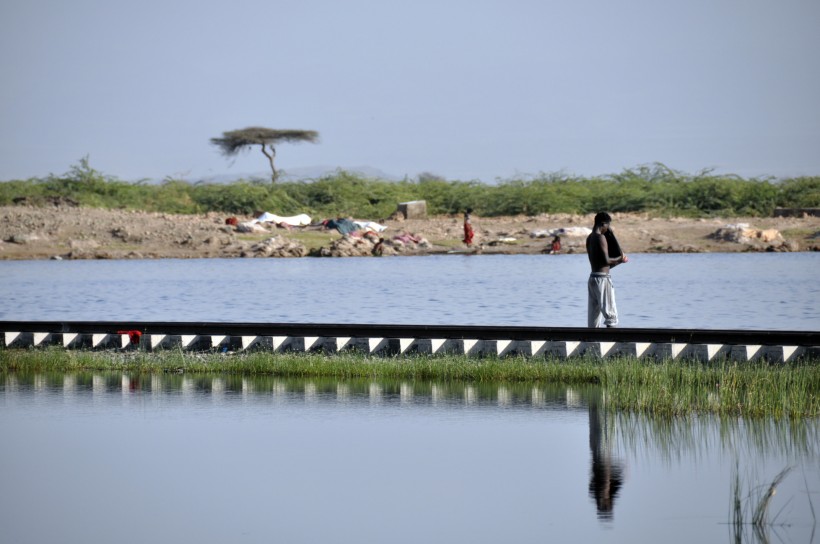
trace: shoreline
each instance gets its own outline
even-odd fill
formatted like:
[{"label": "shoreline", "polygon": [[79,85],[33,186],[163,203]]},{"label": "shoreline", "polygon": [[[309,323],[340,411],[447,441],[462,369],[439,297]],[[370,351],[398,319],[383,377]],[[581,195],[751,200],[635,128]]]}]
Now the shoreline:
[{"label": "shoreline", "polygon": [[[506,255],[546,253],[555,232],[561,236],[563,254],[584,253],[585,234],[592,225],[593,215],[546,214],[535,216],[496,217],[471,217],[475,236],[473,247],[463,245],[462,216],[443,216],[406,220],[400,216],[386,219],[370,219],[388,228],[381,233],[362,236],[345,236],[321,226],[322,218],[312,218],[312,226],[286,228],[265,224],[250,232],[241,232],[236,226],[226,224],[227,214],[180,215],[137,211],[74,207],[37,208],[26,206],[0,206],[0,260],[218,258],[335,256],[373,256],[375,244],[383,237],[381,255],[502,254]],[[626,253],[788,252],[820,250],[820,218],[810,215],[798,217],[667,218],[641,214],[613,213],[613,229]],[[250,221],[253,217],[237,217],[239,223]]]}]

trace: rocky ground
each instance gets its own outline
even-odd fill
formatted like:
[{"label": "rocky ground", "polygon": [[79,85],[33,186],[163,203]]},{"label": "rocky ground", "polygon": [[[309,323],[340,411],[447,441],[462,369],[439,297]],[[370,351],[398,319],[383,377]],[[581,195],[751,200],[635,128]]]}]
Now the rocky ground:
[{"label": "rocky ground", "polygon": [[[118,259],[336,256],[463,253],[506,254],[536,254],[545,251],[557,231],[562,237],[562,253],[583,253],[586,233],[592,222],[592,216],[549,215],[494,218],[472,217],[475,233],[474,248],[466,248],[462,241],[462,216],[444,216],[410,220],[401,217],[390,219],[356,218],[375,221],[389,227],[379,235],[343,236],[318,224],[323,218],[312,218],[317,225],[287,229],[268,224],[254,232],[241,232],[237,226],[226,224],[227,216],[213,213],[193,216],[59,206],[50,208],[12,206],[0,208],[0,260],[47,259]],[[659,218],[641,214],[613,214],[613,229],[626,253],[781,251],[817,251],[820,247],[820,217],[703,219]],[[253,218],[237,217],[239,224]]]}]

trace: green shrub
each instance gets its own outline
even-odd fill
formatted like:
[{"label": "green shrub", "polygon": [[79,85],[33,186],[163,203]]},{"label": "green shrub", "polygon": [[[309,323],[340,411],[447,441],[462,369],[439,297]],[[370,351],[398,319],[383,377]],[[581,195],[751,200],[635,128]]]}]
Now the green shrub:
[{"label": "green shrub", "polygon": [[435,175],[423,174],[416,180],[389,181],[364,177],[341,169],[318,179],[272,183],[267,180],[238,180],[230,184],[192,183],[182,179],[167,178],[161,183],[125,182],[92,169],[86,157],[62,175],[0,182],[0,205],[10,205],[22,200],[29,204],[42,206],[62,201],[73,201],[83,206],[131,209],[172,213],[218,213],[250,215],[257,211],[268,211],[282,215],[308,213],[318,218],[345,217],[379,220],[390,216],[400,201],[425,200],[430,215],[459,214],[469,207],[479,216],[536,215],[546,213],[590,214],[602,210],[617,212],[651,212],[659,215],[696,217],[749,215],[770,216],[775,207],[820,207],[820,177],[804,177],[781,180],[745,179],[731,175],[715,175],[708,171],[687,175],[658,164],[630,169],[610,176],[583,178],[557,173],[543,174],[527,179],[515,178],[487,184],[476,181],[449,181]]}]

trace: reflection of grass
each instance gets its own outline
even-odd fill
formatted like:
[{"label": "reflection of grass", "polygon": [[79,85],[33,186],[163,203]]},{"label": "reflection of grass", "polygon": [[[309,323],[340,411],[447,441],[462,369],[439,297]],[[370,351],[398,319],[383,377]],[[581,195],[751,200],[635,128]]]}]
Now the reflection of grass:
[{"label": "reflection of grass", "polygon": [[675,462],[684,455],[701,456],[717,447],[724,450],[734,450],[743,445],[742,455],[775,454],[790,457],[798,452],[802,455],[816,457],[820,455],[820,420],[809,418],[802,419],[782,417],[739,418],[734,416],[704,415],[697,417],[648,417],[644,414],[620,412],[615,414],[614,427],[618,447],[636,457],[650,450],[653,457]]},{"label": "reflection of grass", "polygon": [[[769,510],[771,502],[777,491],[778,487],[790,472],[792,467],[787,467],[777,474],[769,484],[750,488],[748,492],[744,492],[738,469],[736,467],[731,492],[732,496],[730,525],[732,530],[733,540],[738,543],[742,542],[747,531],[750,527],[756,541],[766,543],[770,542],[769,531],[771,527],[785,527],[787,522],[779,520],[782,509],[770,519]],[[814,518],[814,511],[809,494],[809,504]]]},{"label": "reflection of grass", "polygon": [[628,358],[607,361],[591,358],[474,358],[461,355],[428,356],[412,355],[401,357],[368,356],[360,352],[345,352],[330,356],[318,353],[273,353],[269,351],[243,352],[230,356],[213,353],[200,354],[174,351],[113,353],[50,349],[24,350],[0,348],[0,370],[29,369],[79,370],[84,369],[136,369],[150,372],[182,369],[189,372],[220,371],[238,374],[262,374],[286,376],[351,378],[366,376],[408,379],[429,379],[577,384],[601,384],[606,391],[604,408],[621,411],[669,416],[702,413],[712,413],[735,416],[811,418],[820,416],[820,361],[815,360],[789,365],[768,365],[764,363],[728,363],[709,365],[670,361],[651,364]]},{"label": "reflection of grass", "polygon": [[245,394],[250,392],[301,395],[307,393],[336,396],[341,390],[344,396],[357,397],[372,397],[374,390],[384,397],[430,399],[463,403],[486,402],[521,405],[544,406],[549,404],[569,402],[570,394],[575,399],[586,399],[595,390],[594,386],[569,389],[562,385],[535,385],[526,382],[512,383],[459,381],[455,380],[412,380],[366,377],[345,379],[322,377],[286,377],[267,375],[253,375],[218,372],[170,372],[150,374],[133,370],[96,370],[65,373],[60,371],[18,372],[8,379],[18,386],[42,385],[57,391],[65,385],[67,376],[73,384],[91,385],[96,381],[105,381],[113,390],[121,387],[124,376],[131,382],[129,387],[157,391],[179,391],[187,381],[195,390],[208,391],[214,390],[216,383],[221,391]]}]

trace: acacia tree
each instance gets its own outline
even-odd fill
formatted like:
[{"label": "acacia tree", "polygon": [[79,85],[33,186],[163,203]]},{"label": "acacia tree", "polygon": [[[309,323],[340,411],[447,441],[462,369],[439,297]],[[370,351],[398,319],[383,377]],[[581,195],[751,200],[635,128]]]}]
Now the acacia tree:
[{"label": "acacia tree", "polygon": [[274,165],[274,160],[276,153],[275,146],[282,142],[297,142],[305,141],[313,143],[318,139],[318,132],[309,130],[288,130],[272,129],[261,127],[250,127],[243,129],[224,132],[222,138],[212,138],[211,143],[219,147],[223,154],[228,157],[237,155],[241,151],[256,145],[261,146],[262,153],[268,158],[272,172],[272,182],[276,181],[278,175]]}]

